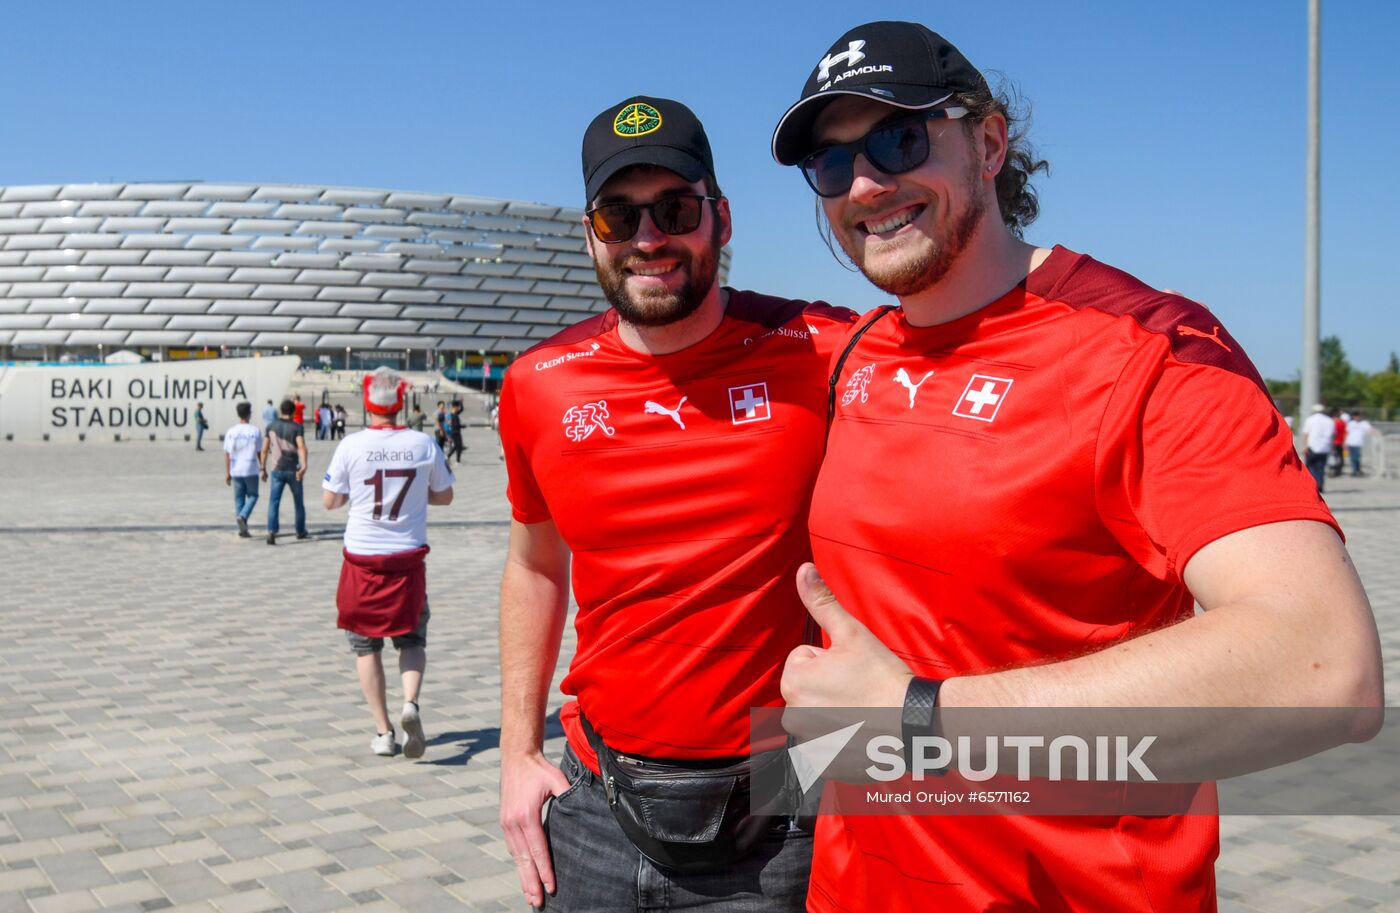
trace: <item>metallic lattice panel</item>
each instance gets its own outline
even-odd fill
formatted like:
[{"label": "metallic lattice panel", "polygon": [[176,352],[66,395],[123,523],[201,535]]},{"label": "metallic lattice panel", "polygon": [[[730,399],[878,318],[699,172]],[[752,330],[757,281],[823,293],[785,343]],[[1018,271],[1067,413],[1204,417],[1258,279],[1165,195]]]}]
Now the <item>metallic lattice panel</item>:
[{"label": "metallic lattice panel", "polygon": [[[585,243],[580,209],[462,195],[359,188],[185,182],[177,183],[83,184],[0,187],[0,343],[64,346],[217,345],[341,349],[345,347],[456,348],[517,352],[561,327],[607,307],[595,283]],[[728,275],[728,250],[721,260],[721,276]]]}]

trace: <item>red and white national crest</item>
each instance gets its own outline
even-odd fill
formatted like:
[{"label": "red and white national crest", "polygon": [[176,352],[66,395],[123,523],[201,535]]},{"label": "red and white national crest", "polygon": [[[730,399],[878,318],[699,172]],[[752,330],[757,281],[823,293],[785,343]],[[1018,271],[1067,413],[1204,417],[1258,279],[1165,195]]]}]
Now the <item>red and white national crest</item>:
[{"label": "red and white national crest", "polygon": [[874,371],[874,364],[867,364],[854,372],[848,380],[841,401],[841,405],[847,406],[858,400],[863,403],[868,400],[868,386],[873,377]]},{"label": "red and white national crest", "polygon": [[571,441],[580,442],[587,439],[596,430],[601,430],[608,436],[614,435],[615,429],[607,424],[606,420],[610,417],[606,402],[602,400],[570,407],[564,414],[562,421],[565,426],[564,433]]},{"label": "red and white national crest", "polygon": [[766,382],[760,382],[728,388],[732,423],[736,425],[753,422],[770,420],[772,415]]},{"label": "red and white national crest", "polygon": [[978,374],[974,374],[970,380],[961,397],[953,410],[953,415],[988,422],[993,421],[1002,405],[1014,380]]}]

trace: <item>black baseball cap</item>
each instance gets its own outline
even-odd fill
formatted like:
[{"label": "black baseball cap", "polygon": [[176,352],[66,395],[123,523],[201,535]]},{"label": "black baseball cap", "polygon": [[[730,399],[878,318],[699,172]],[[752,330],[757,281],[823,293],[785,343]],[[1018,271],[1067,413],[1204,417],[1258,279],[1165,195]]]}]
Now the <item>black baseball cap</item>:
[{"label": "black baseball cap", "polygon": [[812,151],[812,127],[820,111],[838,95],[866,96],[892,106],[914,110],[932,108],[948,100],[956,92],[975,91],[986,86],[985,78],[949,41],[919,23],[891,21],[877,21],[852,28],[834,43],[807,79],[800,100],[789,108],[776,127],[772,142],[772,154],[781,165],[794,165]]},{"label": "black baseball cap", "polygon": [[582,148],[582,161],[587,203],[595,199],[603,184],[618,171],[632,165],[647,164],[669,169],[692,183],[708,175],[714,179],[714,164],[710,145],[702,124],[689,108],[673,100],[644,96],[635,96],[608,108],[593,119],[585,133]]}]

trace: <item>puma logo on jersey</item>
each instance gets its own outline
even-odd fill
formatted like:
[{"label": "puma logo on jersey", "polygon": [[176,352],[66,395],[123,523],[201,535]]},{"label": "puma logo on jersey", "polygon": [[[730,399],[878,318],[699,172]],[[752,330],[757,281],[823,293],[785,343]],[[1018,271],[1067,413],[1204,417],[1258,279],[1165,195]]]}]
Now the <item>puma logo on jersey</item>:
[{"label": "puma logo on jersey", "polygon": [[1177,331],[1180,336],[1192,336],[1210,340],[1214,342],[1221,347],[1227,352],[1232,352],[1231,348],[1222,341],[1219,337],[1220,328],[1219,325],[1214,325],[1212,333],[1208,334],[1202,331],[1187,325],[1178,325]]},{"label": "puma logo on jersey", "polygon": [[848,380],[840,403],[844,406],[849,406],[858,399],[863,403],[868,400],[867,388],[873,376],[874,370],[874,364],[869,364],[857,370]]},{"label": "puma logo on jersey", "polygon": [[608,436],[615,435],[615,429],[606,423],[610,415],[605,401],[599,401],[571,407],[565,412],[562,421],[565,426],[564,433],[571,441],[580,442],[587,439],[595,430],[601,430]]},{"label": "puma logo on jersey", "polygon": [[930,370],[922,377],[918,383],[912,382],[905,368],[902,367],[897,370],[894,381],[905,387],[909,395],[909,408],[912,409],[915,403],[915,398],[920,387],[935,371]]},{"label": "puma logo on jersey", "polygon": [[644,405],[644,413],[649,414],[666,415],[674,420],[681,430],[685,430],[686,426],[679,414],[681,409],[687,401],[688,397],[683,396],[674,410],[668,409],[656,402],[648,400]]}]

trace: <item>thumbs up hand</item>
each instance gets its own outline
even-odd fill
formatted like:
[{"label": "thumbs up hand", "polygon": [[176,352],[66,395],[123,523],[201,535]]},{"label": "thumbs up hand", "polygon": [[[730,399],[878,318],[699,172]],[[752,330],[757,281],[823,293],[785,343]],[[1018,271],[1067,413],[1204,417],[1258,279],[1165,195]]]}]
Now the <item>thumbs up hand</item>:
[{"label": "thumbs up hand", "polygon": [[799,594],[812,617],[827,634],[831,646],[825,648],[808,645],[799,646],[788,655],[781,681],[781,692],[787,705],[794,708],[817,707],[901,707],[912,672],[905,663],[841,606],[811,562],[799,568],[796,579]]}]

